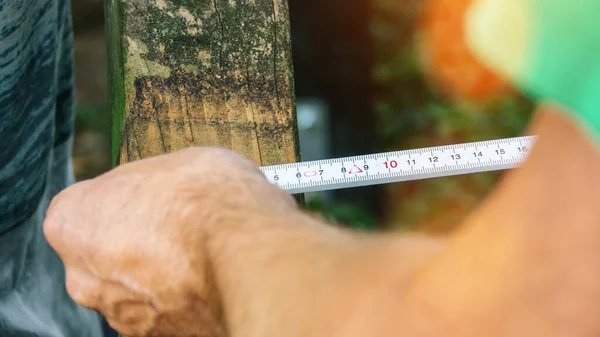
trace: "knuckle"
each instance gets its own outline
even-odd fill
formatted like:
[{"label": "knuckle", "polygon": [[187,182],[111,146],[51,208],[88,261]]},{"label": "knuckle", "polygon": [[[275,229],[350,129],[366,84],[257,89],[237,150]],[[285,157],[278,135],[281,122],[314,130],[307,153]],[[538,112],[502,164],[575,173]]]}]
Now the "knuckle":
[{"label": "knuckle", "polygon": [[65,285],[68,295],[77,303],[84,307],[94,310],[100,310],[103,303],[102,299],[103,299],[104,286],[99,279],[79,268],[67,267]]},{"label": "knuckle", "polygon": [[67,277],[66,282],[66,288],[67,292],[72,299],[79,304],[87,308],[93,309],[97,309],[96,304],[92,299],[93,298],[90,293],[86,289],[86,288],[81,285],[81,282],[74,277]]},{"label": "knuckle", "polygon": [[69,234],[68,225],[76,220],[80,214],[84,214],[89,213],[89,203],[86,196],[90,182],[86,181],[71,186],[57,194],[51,201],[47,209],[43,224],[43,234],[51,245],[56,245],[62,240],[66,234]]},{"label": "knuckle", "polygon": [[43,232],[50,244],[54,243],[61,235],[64,225],[63,202],[63,197],[61,193],[52,199],[47,211],[46,216],[43,223]]},{"label": "knuckle", "polygon": [[241,154],[231,150],[221,147],[196,147],[194,148],[189,148],[190,153],[198,154],[203,161],[213,162],[217,161],[218,162],[229,164],[233,167],[240,167],[244,168],[253,167],[257,165],[247,157]]}]

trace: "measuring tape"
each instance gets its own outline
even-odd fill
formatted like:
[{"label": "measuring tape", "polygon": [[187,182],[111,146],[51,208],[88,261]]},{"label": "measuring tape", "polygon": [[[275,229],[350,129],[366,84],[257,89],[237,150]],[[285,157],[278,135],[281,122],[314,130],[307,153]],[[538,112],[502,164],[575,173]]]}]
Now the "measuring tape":
[{"label": "measuring tape", "polygon": [[313,192],[425,179],[448,176],[503,170],[518,167],[525,159],[536,141],[536,135],[443,146],[348,157],[261,167],[262,171],[270,182],[292,194]]}]

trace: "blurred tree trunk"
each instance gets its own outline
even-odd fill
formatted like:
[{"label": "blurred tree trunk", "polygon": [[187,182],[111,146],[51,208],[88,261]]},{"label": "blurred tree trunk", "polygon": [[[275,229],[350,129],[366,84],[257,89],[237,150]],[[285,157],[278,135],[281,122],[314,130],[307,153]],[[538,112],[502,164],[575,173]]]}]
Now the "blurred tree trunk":
[{"label": "blurred tree trunk", "polygon": [[[332,131],[332,147],[334,156],[349,156],[370,153],[381,150],[377,130],[377,120],[373,107],[373,82],[372,78],[373,60],[373,39],[370,29],[371,17],[370,0],[290,0],[292,29],[292,35],[294,42],[294,66],[296,70],[296,92],[299,97],[317,97],[323,99],[329,105]],[[380,186],[373,186],[346,190],[335,191],[336,200],[350,203],[363,208],[376,215],[380,210]]]},{"label": "blurred tree trunk", "polygon": [[293,162],[299,159],[297,125],[294,107],[294,94],[289,17],[287,0],[208,0],[200,1],[178,0],[106,0],[109,63],[110,107],[113,114],[113,163],[119,164],[177,150],[193,145],[226,147],[248,157],[258,164],[267,165]]},{"label": "blurred tree trunk", "polygon": [[103,0],[72,0],[73,21],[74,29],[76,33],[96,28],[103,25]]}]

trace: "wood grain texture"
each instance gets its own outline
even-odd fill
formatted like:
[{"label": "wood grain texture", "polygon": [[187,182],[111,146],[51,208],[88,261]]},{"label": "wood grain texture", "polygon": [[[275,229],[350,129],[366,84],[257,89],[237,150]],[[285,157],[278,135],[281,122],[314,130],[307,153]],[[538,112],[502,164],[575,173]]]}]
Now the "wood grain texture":
[{"label": "wood grain texture", "polygon": [[129,162],[192,146],[219,146],[231,149],[254,160],[257,164],[268,165],[299,161],[299,156],[291,49],[288,0],[106,0],[106,7],[109,66],[110,108],[113,114],[113,165]]}]

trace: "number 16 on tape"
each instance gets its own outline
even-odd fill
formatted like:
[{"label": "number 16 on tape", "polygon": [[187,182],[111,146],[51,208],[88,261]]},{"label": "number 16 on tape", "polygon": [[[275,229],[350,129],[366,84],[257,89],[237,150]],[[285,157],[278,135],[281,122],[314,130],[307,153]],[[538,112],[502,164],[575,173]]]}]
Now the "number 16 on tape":
[{"label": "number 16 on tape", "polygon": [[537,138],[533,136],[519,137],[477,142],[365,155],[262,167],[261,170],[269,181],[292,194],[313,192],[390,183],[456,175],[503,170],[518,167],[528,155]]}]

